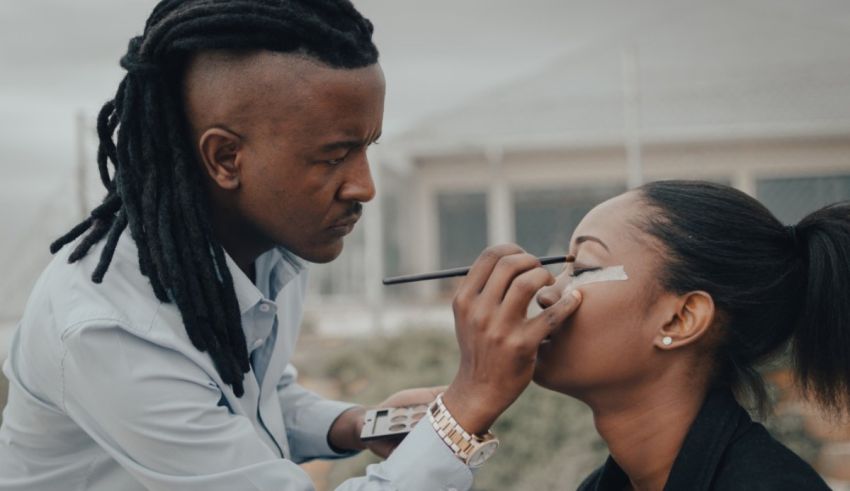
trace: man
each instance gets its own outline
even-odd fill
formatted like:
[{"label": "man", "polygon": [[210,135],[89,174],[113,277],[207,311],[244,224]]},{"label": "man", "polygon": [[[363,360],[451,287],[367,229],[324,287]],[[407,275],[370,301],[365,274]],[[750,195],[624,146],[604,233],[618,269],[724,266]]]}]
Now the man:
[{"label": "man", "polygon": [[[92,215],[51,246],[57,256],[35,286],[3,370],[12,383],[0,435],[0,490],[36,489],[41,490],[310,490],[313,486],[297,462],[345,456],[367,447],[359,438],[365,409],[321,398],[299,386],[289,361],[298,334],[306,277],[304,261],[327,262],[338,256],[363,207],[375,194],[365,150],[381,136],[385,85],[370,25],[347,0],[162,0],[148,19],[143,35],[132,40],[121,65],[129,72],[99,116],[99,169],[108,194]],[[432,406],[432,418],[418,425],[385,462],[368,468],[366,476],[348,481],[340,489],[403,490],[468,489],[472,482],[471,468],[481,464],[496,446],[487,429],[529,383],[538,345],[579,303],[570,296],[529,321],[524,312],[535,291],[554,280],[534,259],[513,245],[485,251],[457,293],[455,312],[462,359],[456,380]],[[384,402],[389,405],[433,402],[435,391],[420,389],[400,393]],[[378,444],[370,448],[385,457],[392,447]]]}]

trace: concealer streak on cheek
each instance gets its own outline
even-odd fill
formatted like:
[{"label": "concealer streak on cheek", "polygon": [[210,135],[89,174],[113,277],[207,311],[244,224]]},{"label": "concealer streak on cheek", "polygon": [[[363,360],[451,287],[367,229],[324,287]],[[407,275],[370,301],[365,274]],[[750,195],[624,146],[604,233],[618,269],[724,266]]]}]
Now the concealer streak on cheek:
[{"label": "concealer streak on cheek", "polygon": [[629,279],[622,265],[617,266],[607,267],[597,271],[586,272],[575,278],[564,287],[564,294],[568,293],[582,286],[593,283],[617,281],[625,281]]}]

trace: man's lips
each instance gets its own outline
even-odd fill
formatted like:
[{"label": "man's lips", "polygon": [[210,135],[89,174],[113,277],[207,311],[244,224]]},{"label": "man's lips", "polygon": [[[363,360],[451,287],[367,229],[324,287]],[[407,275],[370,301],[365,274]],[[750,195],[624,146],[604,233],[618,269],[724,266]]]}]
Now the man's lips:
[{"label": "man's lips", "polygon": [[351,232],[353,230],[354,226],[360,219],[360,215],[346,217],[346,218],[336,221],[329,229],[333,232],[344,235]]}]

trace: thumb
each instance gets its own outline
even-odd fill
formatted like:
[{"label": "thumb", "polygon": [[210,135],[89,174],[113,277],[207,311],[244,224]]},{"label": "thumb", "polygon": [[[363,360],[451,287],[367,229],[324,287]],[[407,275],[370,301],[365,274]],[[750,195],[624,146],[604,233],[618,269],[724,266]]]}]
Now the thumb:
[{"label": "thumb", "polygon": [[545,309],[529,321],[528,328],[529,335],[534,337],[536,342],[540,342],[555,330],[562,325],[565,320],[577,310],[582,301],[582,293],[578,290],[573,290],[567,294],[562,296],[559,301]]}]

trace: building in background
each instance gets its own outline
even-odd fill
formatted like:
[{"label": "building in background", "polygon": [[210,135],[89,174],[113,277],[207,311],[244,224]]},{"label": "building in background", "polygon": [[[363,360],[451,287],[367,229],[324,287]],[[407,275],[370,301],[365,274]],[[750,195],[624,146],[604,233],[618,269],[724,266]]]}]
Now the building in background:
[{"label": "building in background", "polygon": [[[343,333],[426,324],[452,325],[448,306],[452,283],[429,283],[380,289],[379,276],[428,271],[470,264],[486,245],[512,241],[539,255],[565,252],[573,229],[588,209],[642,181],[676,178],[705,179],[732,185],[762,200],[783,222],[794,223],[811,210],[838,200],[850,199],[850,50],[850,29],[811,18],[786,16],[767,7],[734,9],[728,3],[704,2],[695,7],[663,14],[612,40],[594,44],[508,86],[485,93],[424,122],[378,148],[380,204],[368,207],[363,226],[338,262],[316,268],[311,317],[323,330]],[[380,256],[366,253],[380,248]]]}]

